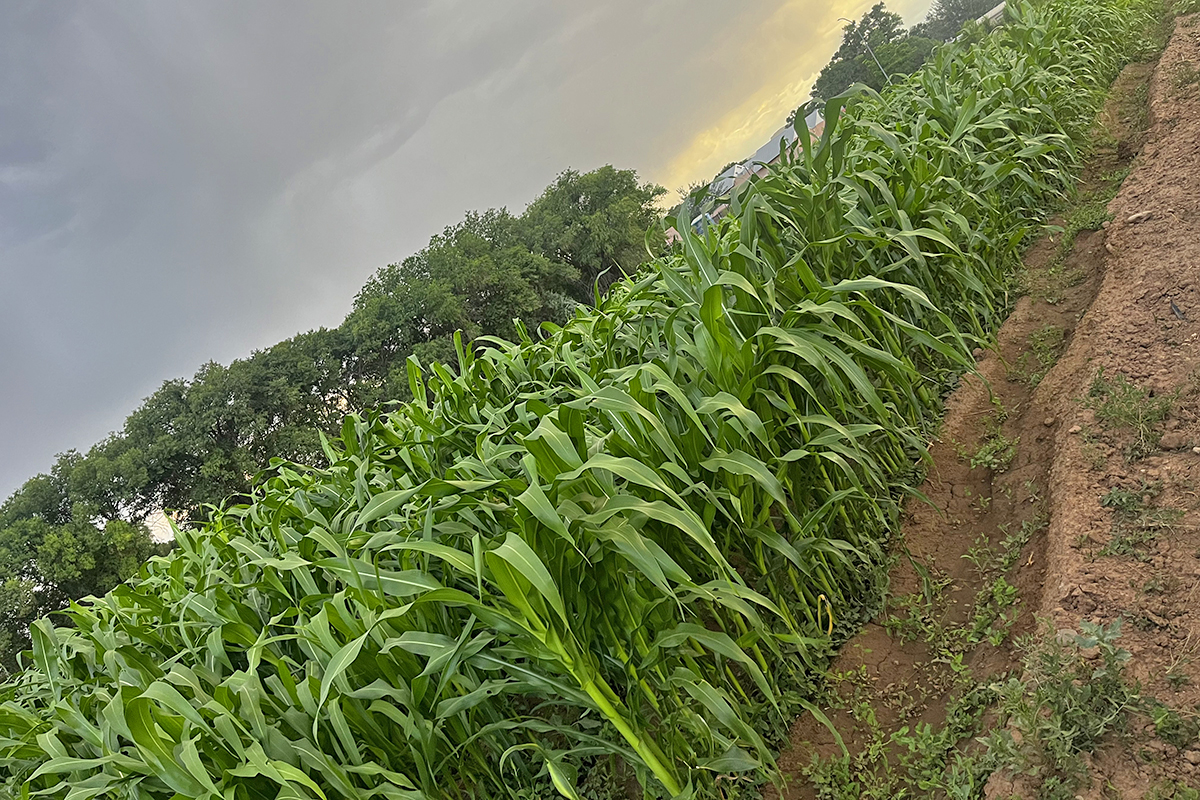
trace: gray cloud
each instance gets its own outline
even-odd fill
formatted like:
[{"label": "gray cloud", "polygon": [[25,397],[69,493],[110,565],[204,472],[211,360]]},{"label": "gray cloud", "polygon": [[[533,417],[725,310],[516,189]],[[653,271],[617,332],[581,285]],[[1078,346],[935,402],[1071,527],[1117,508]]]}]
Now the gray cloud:
[{"label": "gray cloud", "polygon": [[[8,0],[0,15],[0,497],[51,464],[55,453],[97,442],[166,378],[190,375],[205,360],[228,361],[306,329],[339,324],[358,288],[377,267],[404,257],[469,208],[523,207],[561,170],[613,163],[654,178],[689,139],[769,78],[753,44],[755,33],[787,0],[732,4],[718,0],[616,0],[604,3],[473,0],[414,2],[301,3],[285,1],[186,3]],[[824,5],[823,16],[859,9],[863,1]]]}]

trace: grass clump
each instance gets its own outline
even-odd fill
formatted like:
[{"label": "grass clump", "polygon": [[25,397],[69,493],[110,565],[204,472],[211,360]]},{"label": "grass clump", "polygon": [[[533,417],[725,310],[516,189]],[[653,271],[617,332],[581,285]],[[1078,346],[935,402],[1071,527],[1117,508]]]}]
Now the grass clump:
[{"label": "grass clump", "polygon": [[1200,65],[1190,61],[1183,61],[1175,66],[1172,75],[1172,84],[1176,90],[1183,90],[1200,83]]},{"label": "grass clump", "polygon": [[1116,195],[1129,170],[1121,170],[1105,176],[1098,188],[1075,196],[1063,213],[1062,227],[1054,228],[1060,234],[1054,254],[1047,266],[1039,270],[1025,270],[1016,276],[1017,290],[1023,293],[1039,297],[1051,306],[1061,302],[1065,290],[1082,282],[1087,275],[1082,268],[1067,269],[1066,262],[1074,247],[1079,234],[1085,231],[1098,230],[1113,217],[1107,210],[1108,204]]},{"label": "grass clump", "polygon": [[1145,546],[1156,540],[1161,533],[1174,527],[1185,513],[1180,509],[1156,507],[1151,503],[1162,491],[1162,481],[1145,482],[1136,490],[1120,487],[1113,488],[1099,500],[1102,506],[1113,509],[1112,537],[1109,542],[1099,553],[1105,556],[1130,556],[1140,560],[1145,560],[1149,557]]},{"label": "grass clump", "polygon": [[1120,185],[1120,180],[1108,181],[1102,189],[1088,195],[1085,200],[1076,205],[1066,216],[1063,233],[1059,244],[1058,259],[1063,262],[1073,248],[1079,233],[1101,229],[1104,223],[1113,219],[1107,208],[1109,202],[1115,197]]},{"label": "grass clump", "polygon": [[1157,450],[1159,425],[1165,420],[1172,408],[1174,400],[1169,396],[1153,396],[1145,389],[1129,382],[1123,374],[1109,380],[1101,368],[1094,378],[1084,399],[1084,406],[1095,411],[1097,419],[1109,427],[1124,431],[1131,435],[1131,440],[1125,447],[1126,460],[1131,463]]}]

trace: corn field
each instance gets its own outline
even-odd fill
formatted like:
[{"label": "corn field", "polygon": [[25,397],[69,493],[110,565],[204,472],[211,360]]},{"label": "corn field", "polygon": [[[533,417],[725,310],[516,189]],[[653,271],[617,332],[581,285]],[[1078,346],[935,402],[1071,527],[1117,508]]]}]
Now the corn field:
[{"label": "corn field", "polygon": [[414,402],[347,419],[323,469],[275,462],[247,505],[220,509],[204,529],[179,532],[177,551],[147,563],[136,580],[33,626],[30,665],[0,693],[0,772],[8,796],[66,798],[487,798],[580,797],[590,774],[633,774],[648,797],[717,797],[729,777],[775,781],[774,747],[796,713],[820,713],[803,700],[837,635],[861,621],[899,505],[915,491],[926,442],[947,386],[973,363],[968,351],[993,333],[1008,308],[1007,281],[1024,245],[1072,182],[1080,145],[1111,79],[1138,51],[1150,16],[1146,5],[1122,0],[1011,3],[1004,28],[941,50],[925,69],[882,97],[854,92],[828,103],[826,131],[736,194],[729,217],[702,237],[687,234],[677,254],[655,260],[567,324],[505,341],[459,343],[459,368],[409,366]]}]

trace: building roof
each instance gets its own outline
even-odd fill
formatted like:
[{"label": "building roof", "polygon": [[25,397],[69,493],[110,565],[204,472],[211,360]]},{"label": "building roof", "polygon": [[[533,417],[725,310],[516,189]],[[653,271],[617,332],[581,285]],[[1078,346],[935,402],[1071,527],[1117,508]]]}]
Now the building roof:
[{"label": "building roof", "polygon": [[736,178],[740,171],[739,167],[743,166],[739,163],[730,166],[717,176],[710,186],[710,195],[719,196],[730,190],[734,186]]},{"label": "building roof", "polygon": [[1001,21],[1006,6],[1006,2],[1001,2],[982,17],[979,18],[978,22],[987,21],[991,23],[997,23]]},{"label": "building roof", "polygon": [[[756,173],[762,174],[764,168],[779,158],[782,147],[793,145],[799,136],[791,125],[786,125],[774,133],[768,142],[758,149],[753,156],[743,162],[733,164],[717,176],[710,185],[709,195],[719,197],[724,195]],[[814,110],[804,120],[814,136],[819,137],[824,130],[825,124],[819,110]]]},{"label": "building roof", "polygon": [[710,195],[718,197],[726,193],[739,183],[743,182],[744,178],[750,171],[750,160],[733,164],[717,176],[710,186]]},{"label": "building roof", "polygon": [[773,135],[770,140],[757,151],[745,164],[752,167],[769,164],[778,158],[783,147],[789,145],[796,140],[797,134],[792,126],[784,126]]}]

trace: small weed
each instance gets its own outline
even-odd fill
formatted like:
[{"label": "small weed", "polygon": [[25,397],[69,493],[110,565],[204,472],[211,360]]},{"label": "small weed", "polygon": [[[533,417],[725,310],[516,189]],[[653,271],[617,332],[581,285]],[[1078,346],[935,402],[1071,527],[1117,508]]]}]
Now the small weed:
[{"label": "small weed", "polygon": [[1129,514],[1135,514],[1141,511],[1147,498],[1156,496],[1161,490],[1161,486],[1155,486],[1151,484],[1143,484],[1141,491],[1134,491],[1116,486],[1103,496],[1100,502],[1103,507],[1111,508],[1118,512]]},{"label": "small weed", "polygon": [[1048,524],[1048,518],[1045,513],[1041,512],[1031,519],[1023,521],[1019,530],[1008,534],[1002,543],[1002,552],[997,567],[1001,571],[1006,572],[1014,566],[1019,558],[1022,551],[1035,534],[1045,528]]},{"label": "small weed", "polygon": [[972,563],[985,584],[974,599],[972,616],[967,626],[961,645],[971,645],[986,641],[998,647],[1008,635],[1019,616],[1019,591],[1005,577],[1017,563],[1023,550],[1037,532],[1045,528],[1049,520],[1043,512],[1030,519],[1025,520],[1017,530],[1006,524],[999,527],[1004,536],[997,551],[992,549],[985,538],[981,538],[963,557]]},{"label": "small weed", "polygon": [[1090,468],[1094,471],[1099,471],[1103,470],[1107,462],[1107,455],[1102,444],[1101,444],[1093,438],[1086,436],[1082,436],[1081,454]]},{"label": "small weed", "polygon": [[935,628],[930,609],[919,593],[892,599],[890,605],[891,613],[881,622],[889,635],[902,641],[927,641]]},{"label": "small weed", "polygon": [[1189,61],[1183,61],[1175,66],[1172,77],[1172,84],[1176,90],[1182,90],[1194,85],[1200,83],[1200,66],[1193,62]]},{"label": "small weed", "polygon": [[1196,660],[1197,653],[1200,649],[1200,641],[1194,641],[1196,632],[1190,631],[1183,644],[1177,648],[1169,665],[1166,672],[1166,678],[1171,687],[1177,691],[1184,686],[1190,683],[1190,678],[1184,670]]},{"label": "small weed", "polygon": [[619,800],[627,795],[624,787],[633,776],[628,773],[632,770],[620,760],[601,757],[585,774],[579,785],[580,796],[589,800]]},{"label": "small weed", "polygon": [[897,797],[966,796],[983,785],[993,766],[986,754],[969,756],[962,751],[961,743],[979,734],[984,713],[997,699],[996,686],[980,685],[969,689],[947,707],[945,725],[936,729],[927,723],[901,728],[889,736],[879,726],[872,709],[855,706],[850,712],[867,730],[869,738],[858,754],[826,759],[817,758],[803,771],[821,800],[892,800]]},{"label": "small weed", "polygon": [[892,598],[889,604],[890,614],[884,619],[882,624],[889,634],[903,641],[922,641],[933,644],[940,638],[943,627],[936,616],[943,616],[945,611],[941,606],[953,582],[949,577],[931,578],[926,583],[925,591]]},{"label": "small weed", "polygon": [[[1016,446],[1020,440],[1007,438],[1001,430],[1002,423],[1009,417],[1009,412],[995,396],[992,401],[995,408],[991,415],[984,421],[985,432],[982,440],[973,454],[960,442],[954,443],[958,456],[965,461],[969,461],[971,468],[985,467],[997,473],[1007,470],[1016,454]],[[1011,500],[1011,487],[1006,494]]]},{"label": "small weed", "polygon": [[1046,267],[1040,270],[1026,270],[1015,276],[1018,290],[1022,293],[1041,297],[1048,304],[1055,305],[1062,301],[1066,288],[1080,284],[1086,277],[1086,271],[1079,269],[1066,270],[1066,262],[1080,232],[1100,229],[1104,223],[1112,218],[1107,211],[1107,205],[1117,193],[1121,181],[1111,181],[1095,191],[1085,193],[1075,198],[1064,214],[1062,226],[1049,228],[1060,234],[1054,256]]},{"label": "small weed", "polygon": [[[1114,184],[1119,187],[1129,175],[1131,171],[1131,166],[1124,167],[1102,176],[1101,180],[1107,183]],[[1145,102],[1148,98],[1148,84],[1139,84],[1135,92],[1135,97],[1140,97],[1141,101],[1139,105],[1144,106]]]},{"label": "small weed", "polygon": [[971,458],[970,464],[973,469],[983,467],[997,473],[1004,472],[1011,464],[1016,454],[1016,449],[1019,439],[1010,439],[998,430],[992,430],[976,452]]},{"label": "small weed", "polygon": [[1106,207],[1116,195],[1128,171],[1115,172],[1105,178],[1102,186],[1092,191],[1076,196],[1064,213],[1062,226],[1055,229],[1060,233],[1055,254],[1047,267],[1038,271],[1027,271],[1017,276],[1018,289],[1027,294],[1039,296],[1051,306],[1061,302],[1066,288],[1077,285],[1087,277],[1083,269],[1066,270],[1066,262],[1074,247],[1076,240],[1081,232],[1100,229],[1105,222],[1113,219]]},{"label": "small weed", "polygon": [[1181,509],[1148,507],[1146,503],[1161,491],[1161,482],[1143,484],[1142,491],[1131,498],[1129,491],[1113,489],[1101,502],[1111,498],[1111,502],[1125,504],[1120,506],[1110,504],[1115,510],[1113,522],[1113,534],[1108,544],[1100,551],[1100,555],[1117,555],[1130,556],[1143,561],[1147,560],[1148,555],[1144,546],[1157,539],[1161,533],[1174,528],[1184,514]]},{"label": "small weed", "polygon": [[[1129,555],[1145,561],[1146,555],[1142,546],[1154,540],[1164,531],[1174,528],[1184,514],[1182,509],[1154,507],[1150,504],[1162,492],[1162,481],[1143,482],[1137,490],[1119,487],[1114,488],[1101,498],[1101,505],[1114,510],[1112,529],[1113,536],[1100,555]],[[1178,580],[1168,576],[1163,585],[1166,592],[1178,587]],[[1148,582],[1147,592],[1154,588]]]},{"label": "small weed", "polygon": [[1139,532],[1133,535],[1122,535],[1116,536],[1099,552],[1100,556],[1125,555],[1134,557],[1140,560],[1146,560],[1146,554],[1140,547],[1154,540],[1154,536]]},{"label": "small weed", "polygon": [[1137,629],[1144,632],[1153,632],[1159,630],[1161,625],[1146,614],[1133,612],[1129,612],[1127,616],[1131,624]]},{"label": "small weed", "polygon": [[1181,587],[1181,582],[1176,576],[1169,574],[1162,574],[1154,576],[1144,583],[1142,589],[1145,594],[1153,594],[1173,596],[1178,593]]},{"label": "small weed", "polygon": [[1108,381],[1102,368],[1095,377],[1083,402],[1085,407],[1093,409],[1101,422],[1131,432],[1133,438],[1125,453],[1127,461],[1133,462],[1157,450],[1157,429],[1170,413],[1174,397],[1152,397],[1146,390],[1131,383],[1122,375]]},{"label": "small weed", "polygon": [[1146,796],[1146,800],[1200,800],[1200,790],[1191,788],[1180,782],[1172,781],[1164,781],[1155,785]]},{"label": "small weed", "polygon": [[1088,774],[1082,755],[1094,750],[1106,734],[1125,730],[1130,712],[1136,709],[1140,699],[1137,687],[1126,682],[1124,670],[1131,654],[1115,645],[1121,624],[1119,619],[1109,626],[1081,622],[1082,634],[1072,636],[1065,643],[1053,634],[1027,650],[1025,662],[1027,680],[1011,678],[1003,689],[1002,715],[1010,725],[1000,725],[986,739],[992,754],[1003,765],[1038,776],[1042,785],[1039,797],[1072,797],[1086,782]]},{"label": "small weed", "polygon": [[976,598],[974,612],[969,629],[968,640],[974,642],[986,640],[994,646],[998,646],[1004,641],[1019,615],[1019,590],[1001,576],[979,592]]},{"label": "small weed", "polygon": [[[1150,127],[1149,116],[1149,81],[1142,81],[1136,86],[1130,98],[1130,103],[1132,110],[1130,121],[1133,131],[1144,132]],[[1122,182],[1131,169],[1126,167],[1118,185]]]},{"label": "small weed", "polygon": [[981,578],[985,578],[989,575],[1004,574],[1011,570],[1018,560],[1023,549],[1037,532],[1045,528],[1049,521],[1044,512],[1040,512],[1032,518],[1024,520],[1019,528],[1014,531],[1010,522],[1002,524],[997,527],[1004,536],[998,551],[992,549],[985,536],[981,536],[963,557],[974,565]]},{"label": "small weed", "polygon": [[1057,360],[1065,339],[1064,330],[1058,326],[1047,324],[1027,337],[1029,349],[1018,358],[1013,373],[1033,388],[1037,386]]},{"label": "small weed", "polygon": [[1059,254],[1064,259],[1073,247],[1079,232],[1100,229],[1104,223],[1113,218],[1106,207],[1114,196],[1118,187],[1106,187],[1106,188],[1089,195],[1087,199],[1075,207],[1065,218],[1064,231],[1060,244]]},{"label": "small weed", "polygon": [[1166,742],[1182,750],[1188,748],[1200,739],[1200,721],[1195,714],[1185,715],[1156,700],[1151,700],[1148,711],[1154,724],[1156,736]]}]

